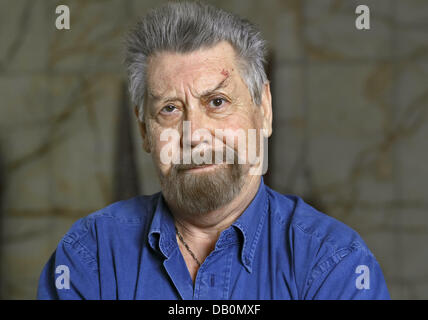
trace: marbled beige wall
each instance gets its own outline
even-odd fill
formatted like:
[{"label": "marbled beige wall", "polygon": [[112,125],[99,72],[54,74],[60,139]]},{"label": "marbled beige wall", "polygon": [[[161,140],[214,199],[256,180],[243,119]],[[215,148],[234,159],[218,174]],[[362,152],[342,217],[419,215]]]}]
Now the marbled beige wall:
[{"label": "marbled beige wall", "polygon": [[[359,232],[380,262],[393,298],[428,298],[428,190],[427,112],[428,107],[428,0],[378,0],[374,1],[320,0],[213,1],[208,2],[242,15],[259,24],[271,50],[271,78],[274,103],[274,131],[270,146],[268,184],[278,191],[299,195],[318,208],[344,222]],[[1,297],[11,299],[34,299],[40,271],[60,239],[74,221],[116,200],[137,193],[155,193],[159,188],[150,157],[143,153],[131,109],[122,93],[125,79],[122,39],[124,33],[137,17],[162,1],[120,0],[0,0],[0,131]],[[371,31],[358,31],[355,27],[355,7],[364,1],[371,8]],[[71,30],[58,31],[55,27],[55,7],[59,4],[68,4],[71,12]]]}]

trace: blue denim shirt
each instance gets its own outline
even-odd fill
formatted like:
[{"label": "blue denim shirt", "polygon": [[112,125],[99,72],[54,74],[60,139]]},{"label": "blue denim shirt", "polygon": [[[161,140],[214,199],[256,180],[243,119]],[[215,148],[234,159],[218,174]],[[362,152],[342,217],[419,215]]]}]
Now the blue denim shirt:
[{"label": "blue denim shirt", "polygon": [[37,295],[38,299],[389,299],[388,291],[378,262],[357,233],[342,223],[318,211],[296,196],[279,194],[266,186],[261,178],[259,190],[251,203],[239,218],[227,229],[222,232],[213,250],[201,266],[193,283],[177,243],[173,219],[161,193],[148,196],[140,196],[115,203],[77,221],[62,239],[41,273]]}]

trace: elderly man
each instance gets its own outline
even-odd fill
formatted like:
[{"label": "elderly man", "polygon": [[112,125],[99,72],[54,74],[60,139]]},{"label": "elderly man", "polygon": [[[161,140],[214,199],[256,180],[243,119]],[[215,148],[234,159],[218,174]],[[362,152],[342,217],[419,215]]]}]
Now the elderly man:
[{"label": "elderly man", "polygon": [[343,224],[314,209],[297,196],[282,195],[268,188],[263,181],[267,138],[271,134],[272,117],[270,87],[264,69],[265,43],[254,25],[234,15],[201,3],[172,3],[151,11],[128,35],[126,61],[129,74],[130,91],[140,129],[144,149],[151,154],[160,179],[162,192],[149,196],[140,196],[115,203],[76,222],[63,238],[42,272],[39,283],[38,298],[43,299],[390,299],[380,267],[375,258],[357,233]]}]

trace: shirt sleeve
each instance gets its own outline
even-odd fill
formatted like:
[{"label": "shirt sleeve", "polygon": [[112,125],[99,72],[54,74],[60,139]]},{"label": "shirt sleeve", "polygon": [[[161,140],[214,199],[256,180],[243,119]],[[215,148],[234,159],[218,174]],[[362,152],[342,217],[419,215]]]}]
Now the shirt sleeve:
[{"label": "shirt sleeve", "polygon": [[346,248],[339,250],[334,254],[321,262],[314,267],[309,282],[309,288],[307,292],[307,299],[332,300],[389,300],[390,298],[384,277],[380,267],[373,254],[364,246]]},{"label": "shirt sleeve", "polygon": [[37,299],[50,300],[73,300],[88,299],[95,300],[100,298],[99,293],[99,281],[97,263],[95,258],[83,244],[66,236],[62,240],[44,267],[39,279],[37,294]]}]

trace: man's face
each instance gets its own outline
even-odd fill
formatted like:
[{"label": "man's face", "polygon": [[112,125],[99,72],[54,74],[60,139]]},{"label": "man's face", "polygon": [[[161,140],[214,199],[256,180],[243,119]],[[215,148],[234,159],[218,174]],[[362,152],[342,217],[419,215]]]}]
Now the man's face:
[{"label": "man's face", "polygon": [[[211,211],[221,207],[232,200],[239,192],[249,176],[249,169],[256,164],[251,164],[248,149],[255,148],[258,156],[259,150],[260,129],[267,129],[269,135],[271,127],[270,94],[267,85],[261,107],[253,103],[250,93],[239,72],[233,47],[228,42],[221,42],[215,46],[184,54],[163,52],[149,58],[147,70],[147,89],[145,102],[144,119],[141,128],[145,150],[151,153],[160,178],[163,194],[167,201],[196,214]],[[248,129],[255,129],[257,140],[249,143]],[[177,132],[175,136],[168,139],[161,138],[167,130]],[[165,161],[165,154],[172,155],[178,155],[174,162]],[[237,137],[243,133],[246,140],[243,149]],[[225,156],[233,154],[233,164],[225,162]],[[190,157],[190,163],[185,161],[186,149]],[[244,159],[245,163],[238,163],[238,159]],[[200,163],[201,156],[205,162]]]}]

